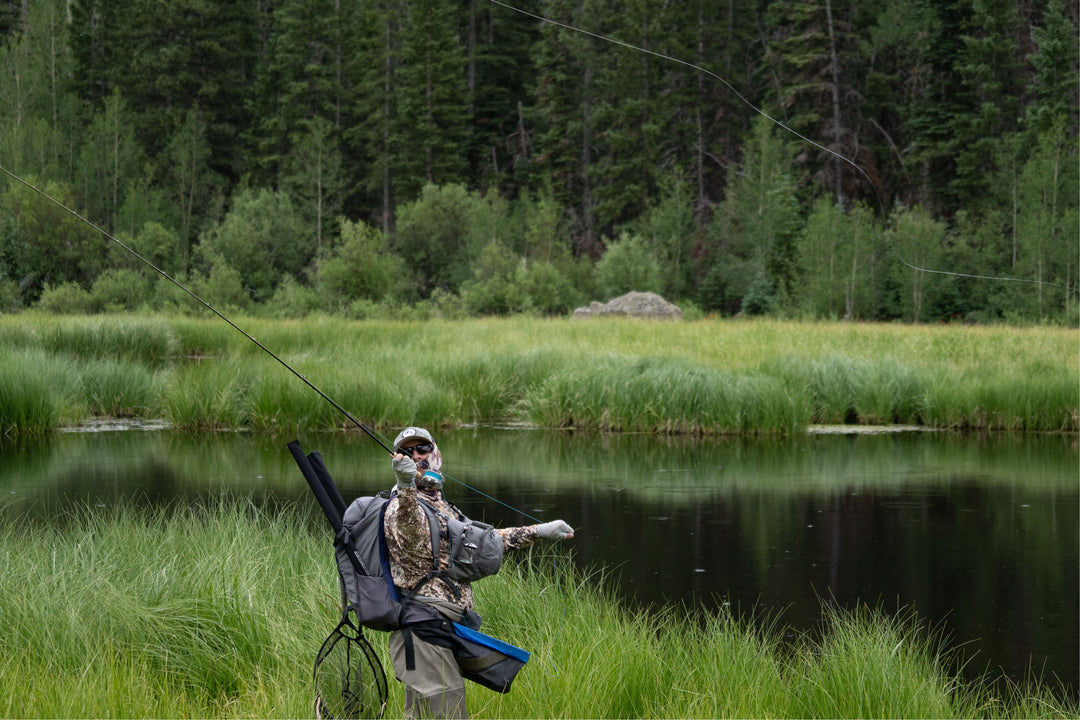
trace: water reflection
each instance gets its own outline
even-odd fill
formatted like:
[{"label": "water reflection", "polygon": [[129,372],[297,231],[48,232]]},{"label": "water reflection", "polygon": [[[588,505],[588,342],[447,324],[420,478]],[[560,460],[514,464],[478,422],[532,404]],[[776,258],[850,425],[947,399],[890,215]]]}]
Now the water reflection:
[{"label": "water reflection", "polygon": [[[585,436],[476,428],[438,435],[450,477],[446,493],[469,514],[504,526],[562,517],[575,525],[574,558],[586,568],[604,567],[625,602],[641,605],[679,603],[708,609],[727,604],[807,630],[820,621],[822,601],[912,609],[974,654],[967,670],[998,669],[1020,678],[1030,666],[1055,674],[1077,691],[1080,626],[1078,453],[1075,436],[955,436],[943,433],[842,436],[817,435],[781,440],[658,438],[646,436]],[[24,515],[38,520],[62,518],[72,504],[196,502],[208,495],[226,493],[303,512],[322,522],[282,438],[228,433],[195,436],[168,432],[108,432],[66,435],[0,445],[0,507],[6,515]],[[347,498],[371,493],[393,484],[385,453],[366,437],[335,435],[301,437],[306,449],[320,451]]]}]

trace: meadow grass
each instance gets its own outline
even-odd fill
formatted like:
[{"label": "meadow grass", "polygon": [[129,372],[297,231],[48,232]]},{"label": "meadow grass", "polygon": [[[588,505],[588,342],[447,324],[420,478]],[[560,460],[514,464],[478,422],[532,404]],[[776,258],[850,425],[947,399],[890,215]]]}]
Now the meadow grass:
[{"label": "meadow grass", "polygon": [[162,317],[100,316],[72,317],[30,313],[25,315],[0,317],[0,346],[10,348],[22,347],[37,349],[46,348],[51,352],[73,358],[109,358],[129,360],[152,366],[167,362],[176,352],[178,342],[172,321]]},{"label": "meadow grass", "polygon": [[90,412],[88,407],[74,407],[75,399],[79,393],[78,382],[78,367],[71,361],[39,348],[0,349],[0,430],[7,435],[40,434]]},{"label": "meadow grass", "polygon": [[[589,320],[521,318],[411,322],[350,322],[316,316],[306,321],[240,320],[241,327],[361,421],[376,427],[421,424],[443,428],[484,421],[600,431],[703,434],[783,435],[802,431],[809,424],[912,424],[964,430],[1077,432],[1080,428],[1080,356],[1075,329],[810,323],[705,319],[680,323],[613,318]],[[69,375],[53,385],[58,412],[44,412],[33,382],[7,390],[3,432],[42,432],[84,414],[159,415],[180,428],[329,429],[350,425],[347,419],[245,337],[218,319],[26,316],[0,316],[0,336],[8,350],[38,353],[44,371]]]},{"label": "meadow grass", "polygon": [[[87,508],[56,519],[51,525],[17,521],[0,527],[0,588],[5,631],[0,638],[0,716],[7,717],[298,717],[312,714],[311,664],[319,644],[337,621],[337,592],[329,530],[310,512],[290,506],[270,512],[239,498],[201,506],[149,510],[132,507]],[[631,612],[612,599],[602,575],[577,572],[564,554],[539,545],[510,559],[499,574],[477,584],[477,604],[486,632],[531,651],[531,658],[506,696],[469,685],[470,714],[475,717],[1075,717],[1080,707],[1034,681],[1000,692],[991,683],[967,683],[950,676],[943,644],[912,621],[867,611],[830,611],[820,639],[783,643],[781,628],[721,614],[688,617],[676,609]],[[401,688],[392,678],[384,633],[368,633],[391,678],[390,717],[401,711]]]}]

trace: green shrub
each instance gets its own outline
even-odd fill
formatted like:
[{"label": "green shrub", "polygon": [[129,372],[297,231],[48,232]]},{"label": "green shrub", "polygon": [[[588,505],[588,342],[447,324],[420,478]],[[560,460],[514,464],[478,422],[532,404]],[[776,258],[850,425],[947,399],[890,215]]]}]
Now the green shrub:
[{"label": "green shrub", "polygon": [[282,279],[269,302],[260,309],[260,314],[267,317],[282,319],[293,318],[304,318],[318,311],[321,307],[321,301],[317,292],[302,285],[290,276],[286,275]]},{"label": "green shrub", "polygon": [[519,270],[517,282],[524,296],[524,308],[546,315],[566,314],[586,302],[586,296],[574,284],[572,280],[561,272],[554,264],[546,262],[533,262],[524,268]]},{"label": "green shrub", "polygon": [[[210,255],[211,268],[208,277],[193,277],[188,286],[193,294],[221,312],[243,311],[251,307],[252,299],[246,290],[240,272],[234,268],[220,255]],[[191,299],[199,306],[198,300]]]},{"label": "green shrub", "polygon": [[18,289],[18,285],[15,281],[0,277],[0,313],[12,312],[17,310],[21,307],[21,303]]},{"label": "green shrub", "polygon": [[618,238],[608,244],[603,256],[597,263],[595,268],[597,288],[605,300],[633,291],[647,292],[662,292],[663,287],[661,267],[655,255],[645,239],[640,236],[623,232]]},{"label": "green shrub", "polygon": [[133,311],[152,302],[151,284],[142,272],[123,268],[112,268],[99,275],[91,288],[90,295],[92,306],[99,311],[110,312]]},{"label": "green shrub", "polygon": [[57,286],[46,284],[43,289],[38,304],[40,308],[50,313],[76,315],[94,312],[94,302],[90,293],[74,282],[64,282]]},{"label": "green shrub", "polygon": [[517,280],[519,261],[507,248],[500,244],[492,243],[484,247],[474,264],[474,278],[461,284],[460,295],[468,313],[474,315],[505,315],[521,309],[525,304],[522,290]]},{"label": "green shrub", "polygon": [[365,224],[342,221],[341,237],[338,243],[318,265],[318,290],[333,306],[346,305],[356,300],[378,302],[401,295],[406,283],[405,265],[402,259],[390,252],[388,239],[384,233]]},{"label": "green shrub", "polygon": [[[226,266],[236,273],[240,284],[247,292],[251,300],[265,301],[271,297],[280,279],[285,275],[299,276],[310,260],[314,249],[313,232],[301,219],[288,194],[262,189],[241,189],[232,200],[232,206],[223,221],[201,236],[198,251],[213,267]],[[222,302],[221,296],[202,296],[214,306],[216,297]],[[228,301],[243,307],[234,297]]]}]

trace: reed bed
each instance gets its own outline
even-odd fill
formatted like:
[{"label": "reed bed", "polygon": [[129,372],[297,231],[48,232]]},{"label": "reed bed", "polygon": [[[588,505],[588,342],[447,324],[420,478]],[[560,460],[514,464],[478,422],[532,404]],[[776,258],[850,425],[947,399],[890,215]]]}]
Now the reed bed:
[{"label": "reed bed", "polygon": [[[484,421],[581,430],[719,435],[783,435],[801,432],[810,424],[910,424],[963,430],[1077,432],[1080,428],[1080,360],[1075,329],[801,323],[710,319],[679,323],[611,318],[587,321],[529,318],[411,322],[352,322],[316,317],[306,321],[240,320],[246,331],[361,421],[378,428],[416,423],[445,428]],[[46,411],[34,380],[7,390],[3,433],[42,432],[91,415],[125,414],[166,420],[179,428],[328,429],[350,425],[346,419],[254,344],[219,319],[107,317],[72,318],[29,314],[0,317],[0,338],[9,352],[36,353],[54,391],[56,410]]]},{"label": "reed bed", "polygon": [[33,435],[50,430],[80,414],[85,414],[86,409],[77,411],[70,405],[77,394],[78,374],[75,364],[55,354],[37,348],[0,349],[0,428],[6,434]]},{"label": "reed bed", "polygon": [[178,345],[177,335],[172,326],[173,321],[160,317],[99,316],[73,317],[42,315],[4,316],[0,325],[0,346],[11,348],[46,348],[51,352],[73,358],[105,358],[122,359],[153,366],[166,362],[176,353]]},{"label": "reed bed", "polygon": [[[243,499],[222,499],[206,506],[148,510],[131,507],[85,509],[44,524],[13,522],[0,529],[0,588],[5,632],[0,635],[0,712],[3,717],[301,717],[312,713],[311,663],[322,639],[337,621],[337,589],[329,530],[305,508],[259,509]],[[631,613],[611,598],[603,575],[577,573],[561,550],[539,545],[508,562],[500,574],[477,584],[477,604],[487,632],[529,650],[533,656],[506,696],[469,685],[469,706],[473,717],[1048,717],[1075,717],[1080,706],[1034,681],[1000,692],[990,683],[965,683],[950,676],[944,644],[913,621],[868,611],[830,611],[820,641],[805,636],[792,645],[782,642],[783,629],[722,614],[690,619],[675,609]],[[402,706],[401,689],[391,677],[390,717]],[[370,633],[374,646],[389,670],[384,634]]]}]

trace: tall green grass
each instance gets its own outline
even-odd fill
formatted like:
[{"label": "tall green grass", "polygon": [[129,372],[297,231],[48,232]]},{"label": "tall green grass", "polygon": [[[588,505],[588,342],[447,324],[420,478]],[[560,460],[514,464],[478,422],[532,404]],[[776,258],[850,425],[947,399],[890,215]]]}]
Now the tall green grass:
[{"label": "tall green grass", "polygon": [[61,357],[36,348],[0,349],[0,431],[7,435],[39,434],[52,429],[80,413],[71,406],[78,391],[78,373],[73,363]]},{"label": "tall green grass", "polygon": [[20,316],[0,316],[0,347],[43,349],[73,358],[109,358],[127,360],[153,366],[167,362],[178,350],[177,336],[171,321],[160,317],[107,316],[69,317],[41,314],[28,314]]},{"label": "tall green grass", "polygon": [[[314,317],[308,321],[240,320],[246,331],[361,421],[378,427],[417,424],[444,426],[493,421],[601,431],[751,435],[797,433],[810,424],[912,424],[955,429],[1074,432],[1080,430],[1080,362],[1077,331],[1071,329],[884,325],[715,320],[674,323],[613,318],[589,321],[527,318],[413,322],[351,322]],[[86,375],[85,389],[56,401],[62,407],[91,414],[158,414],[182,428],[329,429],[348,425],[348,420],[254,344],[219,319],[98,317],[72,318],[30,315],[0,317],[0,337],[9,349],[40,353],[45,366],[67,368],[59,388],[78,387]],[[8,402],[27,407],[8,414],[41,416],[41,422],[4,423],[4,432],[41,431],[67,419],[65,412],[41,413],[31,384],[11,388]],[[104,375],[123,386],[102,390]],[[86,370],[91,363],[118,363],[114,366]]]},{"label": "tall green grass", "polygon": [[[337,620],[337,588],[328,529],[310,513],[287,508],[272,512],[225,499],[210,506],[149,511],[131,507],[86,509],[46,525],[17,522],[0,527],[0,621],[0,715],[7,717],[300,717],[312,714],[311,664],[320,642]],[[869,612],[830,612],[821,639],[802,638],[792,648],[781,641],[782,629],[721,614],[692,619],[673,609],[650,613],[626,611],[606,592],[604,578],[575,572],[565,558],[540,545],[508,562],[500,574],[477,584],[477,606],[487,632],[529,650],[532,656],[508,695],[499,695],[470,684],[469,705],[473,717],[1075,717],[1080,706],[1035,682],[999,692],[992,683],[965,683],[950,675],[943,643],[911,621]],[[402,706],[401,689],[391,676],[390,716]],[[385,635],[369,634],[388,671]]]},{"label": "tall green grass", "polygon": [[94,415],[116,417],[146,417],[160,413],[162,405],[161,398],[165,375],[150,367],[127,360],[105,358],[95,362],[85,363],[80,374],[80,394],[88,404],[90,413]]},{"label": "tall green grass", "polygon": [[777,378],[758,373],[738,374],[690,365],[682,361],[616,356],[599,357],[582,367],[571,367],[554,374],[520,402],[524,415],[534,424],[551,427],[581,427],[610,431],[639,431],[669,433],[710,433],[743,434],[792,432],[806,425],[810,420],[809,409],[800,395],[790,393]]},{"label": "tall green grass", "polygon": [[[304,714],[310,651],[326,616],[327,584],[318,581],[315,546],[297,522],[284,516],[271,518],[248,508],[222,505],[213,509],[144,516],[133,510],[111,510],[62,519],[60,527],[3,531],[0,556],[3,579],[4,660],[0,665],[0,713],[6,717],[201,716],[296,716]],[[259,548],[259,538],[269,540],[276,531],[289,540],[270,552]]]}]

